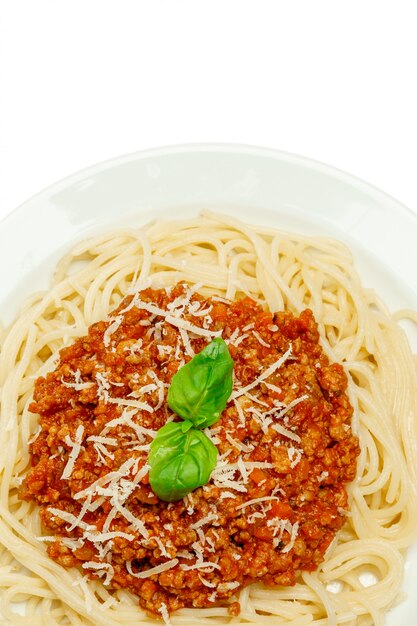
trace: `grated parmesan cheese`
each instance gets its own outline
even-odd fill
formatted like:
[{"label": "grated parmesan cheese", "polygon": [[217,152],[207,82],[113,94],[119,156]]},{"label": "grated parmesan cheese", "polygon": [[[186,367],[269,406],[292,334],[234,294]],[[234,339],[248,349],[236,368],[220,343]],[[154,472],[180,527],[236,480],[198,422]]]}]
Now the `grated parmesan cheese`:
[{"label": "grated parmesan cheese", "polygon": [[190,528],[195,530],[206,524],[211,523],[209,522],[218,520],[218,515],[213,513],[212,513],[202,518],[198,521],[190,526]]},{"label": "grated parmesan cheese", "polygon": [[273,416],[277,418],[279,418],[283,417],[285,415],[292,409],[300,403],[310,397],[306,394],[305,394],[298,398],[297,398],[288,404],[283,406],[285,407],[279,411],[277,415]]},{"label": "grated parmesan cheese", "polygon": [[220,500],[222,500],[228,498],[236,498],[236,494],[233,494],[233,493],[229,491],[224,491],[224,490],[220,492]]},{"label": "grated parmesan cheese", "polygon": [[270,366],[261,373],[253,382],[246,386],[242,388],[236,389],[231,395],[231,399],[239,398],[238,397],[245,394],[252,389],[258,386],[262,382],[273,374],[276,370],[280,368],[292,354],[292,348],[291,344],[287,351],[276,361]]},{"label": "grated parmesan cheese", "polygon": [[97,570],[97,575],[101,576],[105,574],[105,579],[103,582],[104,585],[109,585],[114,575],[114,570],[113,566],[109,563],[98,563],[94,561],[83,562],[82,567],[85,569],[92,569]]},{"label": "grated parmesan cheese", "polygon": [[260,503],[273,500],[278,500],[280,499],[276,496],[263,496],[265,497],[261,497],[250,500],[242,504],[237,506],[236,509],[237,510],[243,509],[249,506]]},{"label": "grated parmesan cheese", "polygon": [[279,394],[282,392],[282,389],[279,387],[271,383],[265,382],[264,380],[263,384],[269,389]]},{"label": "grated parmesan cheese", "polygon": [[65,442],[68,446],[72,447],[68,460],[62,474],[61,478],[67,480],[69,479],[71,475],[74,468],[75,463],[79,455],[80,454],[84,431],[84,426],[80,424],[77,428],[75,435],[75,439],[73,442],[68,435],[65,438]]},{"label": "grated parmesan cheese", "polygon": [[118,444],[117,440],[116,438],[101,436],[96,436],[92,435],[87,438],[87,441],[90,441],[100,443],[106,445],[117,446]]},{"label": "grated parmesan cheese", "polygon": [[231,436],[229,432],[227,432],[225,436],[228,441],[236,448],[240,451],[247,453],[251,452],[254,448],[255,447],[251,444],[252,445],[247,445],[235,439]]},{"label": "grated parmesan cheese", "polygon": [[290,532],[291,534],[289,543],[283,548],[282,553],[286,553],[290,551],[294,546],[295,541],[298,535],[299,523],[300,522],[295,522],[292,526],[289,521],[286,525],[291,527],[291,529],[286,528],[287,532]]},{"label": "grated parmesan cheese", "polygon": [[302,453],[303,455],[303,450],[298,448],[294,448],[295,447],[289,447],[287,451],[288,457],[290,461],[290,465],[292,469],[301,461]]},{"label": "grated parmesan cheese", "polygon": [[222,335],[222,330],[218,331],[212,331],[202,328],[191,323],[186,320],[177,317],[152,303],[137,300],[134,305],[139,309],[146,310],[147,312],[155,314],[157,316],[165,318],[166,322],[180,329],[195,333],[197,335],[210,338],[218,337]]},{"label": "grated parmesan cheese", "polygon": [[167,607],[165,603],[161,603],[161,604],[158,610],[166,626],[172,626],[169,616],[169,613]]},{"label": "grated parmesan cheese", "polygon": [[216,588],[216,583],[212,583],[206,579],[199,573],[198,572],[198,576],[203,585],[210,588]]},{"label": "grated parmesan cheese", "polygon": [[252,331],[253,336],[254,336],[259,343],[263,346],[269,348],[271,347],[270,344],[263,340],[263,339],[260,334],[256,331]]},{"label": "grated parmesan cheese", "polygon": [[74,377],[74,382],[65,381],[61,376],[61,382],[65,387],[75,389],[73,390],[78,391],[92,387],[94,383],[90,381],[91,382],[85,382],[82,380],[81,373],[78,368],[75,372],[71,371],[70,372]]},{"label": "grated parmesan cheese", "polygon": [[147,578],[151,576],[156,575],[173,568],[179,563],[179,559],[174,558],[152,568],[136,573],[133,572],[132,567],[132,561],[126,561],[126,568],[129,574],[134,577],[142,579]]},{"label": "grated parmesan cheese", "polygon": [[130,541],[134,540],[135,536],[121,531],[116,531],[112,532],[105,532],[88,535],[88,539],[94,543],[103,543],[115,538],[123,538]]},{"label": "grated parmesan cheese", "polygon": [[230,305],[231,304],[231,300],[227,299],[223,297],[217,296],[213,296],[210,298],[214,301],[220,302],[223,303]]},{"label": "grated parmesan cheese", "polygon": [[240,586],[240,583],[236,581],[230,581],[232,582],[228,582],[220,583],[217,588],[219,592],[224,592],[235,589]]},{"label": "grated parmesan cheese", "polygon": [[[219,458],[216,466],[211,475],[211,478],[216,486],[220,488],[232,489],[241,492],[247,492],[244,482],[245,477],[247,481],[247,472],[257,468],[272,468],[274,467],[272,463],[264,462],[253,462],[240,460],[240,462],[232,464],[227,463],[224,459]],[[237,470],[242,475],[242,480],[236,480],[234,476]]]},{"label": "grated parmesan cheese", "polygon": [[184,345],[185,351],[191,358],[195,356],[195,353],[191,345],[189,336],[187,332],[184,328],[179,328],[180,335]]},{"label": "grated parmesan cheese", "polygon": [[322,471],[318,478],[317,477],[318,482],[322,482],[323,481],[329,476],[329,472],[327,471]]},{"label": "grated parmesan cheese", "polygon": [[248,337],[249,337],[249,334],[245,333],[244,333],[236,339],[233,343],[234,346],[237,347]]},{"label": "grated parmesan cheese", "polygon": [[197,562],[191,565],[186,564],[182,564],[180,565],[180,569],[187,571],[196,569],[201,570],[206,572],[210,571],[210,573],[214,569],[220,570],[220,566],[216,563],[211,561],[197,561]]},{"label": "grated parmesan cheese", "polygon": [[120,314],[114,318],[110,318],[110,323],[103,335],[103,343],[105,347],[109,347],[110,343],[110,338],[113,333],[119,328],[124,318],[124,316]]},{"label": "grated parmesan cheese", "polygon": [[286,428],[280,424],[273,424],[272,428],[278,432],[280,434],[300,444],[301,440],[300,436]]},{"label": "grated parmesan cheese", "polygon": [[70,513],[62,510],[51,507],[48,507],[48,511],[53,517],[57,517],[62,519],[70,524],[74,524],[78,527],[84,530],[91,531],[97,530],[95,526],[84,522],[82,520],[78,520],[77,517]]}]

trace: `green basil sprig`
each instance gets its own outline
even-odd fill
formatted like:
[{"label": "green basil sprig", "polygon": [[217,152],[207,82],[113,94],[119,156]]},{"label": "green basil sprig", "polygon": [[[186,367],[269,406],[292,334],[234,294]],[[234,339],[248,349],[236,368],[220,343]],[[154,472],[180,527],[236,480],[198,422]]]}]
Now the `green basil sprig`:
[{"label": "green basil sprig", "polygon": [[213,424],[218,420],[226,405],[233,386],[232,378],[233,362],[224,339],[217,338],[205,347],[200,353],[196,355],[173,376],[171,385],[168,392],[168,404],[172,410],[184,419],[190,420],[196,428],[204,428]]},{"label": "green basil sprig", "polygon": [[226,405],[232,390],[233,383],[232,378],[233,362],[224,339],[216,338],[196,355],[173,376],[168,395],[168,404],[173,411],[185,421],[168,423],[159,430],[151,445],[149,459],[150,470],[149,477],[151,486],[155,494],[162,500],[170,502],[178,500],[188,493],[207,482],[217,462],[217,449],[204,433],[200,430],[215,423],[219,418]]},{"label": "green basil sprig", "polygon": [[188,422],[170,422],[160,429],[151,446],[149,461],[151,467],[150,480],[153,491],[157,494],[160,499],[169,502],[178,500],[196,488],[208,482],[211,472],[216,465],[217,457],[217,449],[207,436],[200,430],[191,427],[184,433],[182,427]]}]

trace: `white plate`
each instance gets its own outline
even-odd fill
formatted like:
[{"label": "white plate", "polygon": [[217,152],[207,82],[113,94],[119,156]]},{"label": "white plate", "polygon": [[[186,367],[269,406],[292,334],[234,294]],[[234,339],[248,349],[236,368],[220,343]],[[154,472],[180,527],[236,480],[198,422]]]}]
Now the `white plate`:
[{"label": "white plate", "polygon": [[[397,201],[359,179],[319,163],[297,156],[260,148],[209,144],[166,148],[133,154],[103,163],[78,173],[52,186],[26,202],[0,223],[0,318],[3,323],[11,321],[26,295],[40,288],[47,288],[54,264],[73,241],[115,226],[139,225],[157,217],[175,218],[193,216],[203,207],[226,212],[250,222],[295,230],[306,233],[333,235],[346,242],[353,250],[364,284],[377,290],[391,308],[408,307],[417,309],[417,216]],[[389,613],[387,626],[404,626],[414,623],[417,610],[417,596],[413,594],[412,579],[417,576],[417,545],[408,554],[404,589],[409,595],[407,601]]]}]

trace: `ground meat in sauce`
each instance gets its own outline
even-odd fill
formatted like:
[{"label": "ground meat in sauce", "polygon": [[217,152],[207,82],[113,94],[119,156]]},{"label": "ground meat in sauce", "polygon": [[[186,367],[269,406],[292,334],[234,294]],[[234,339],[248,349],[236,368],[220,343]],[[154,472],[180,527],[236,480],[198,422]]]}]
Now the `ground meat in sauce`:
[{"label": "ground meat in sauce", "polygon": [[[141,607],[155,615],[185,607],[210,607],[230,599],[241,587],[260,580],[266,585],[293,585],[300,570],[314,571],[343,522],[347,504],[346,484],[355,477],[358,441],[351,431],[352,408],[347,397],[347,378],[341,365],[330,363],[320,347],[317,326],[310,309],[296,317],[289,312],[267,313],[250,298],[229,303],[220,298],[204,298],[180,283],[170,290],[149,288],[126,298],[108,320],[91,325],[88,334],[62,350],[55,370],[36,381],[31,411],[39,414],[41,430],[30,447],[32,466],[22,486],[21,498],[37,502],[45,531],[56,538],[48,546],[48,555],[65,567],[78,566],[92,578],[99,577],[112,588],[126,588],[138,596]],[[209,483],[175,504],[159,501],[148,484],[147,455],[152,436],[173,415],[166,403],[167,387],[178,368],[203,348],[212,337],[194,334],[188,325],[184,331],[158,313],[160,309],[205,331],[221,331],[234,361],[235,389],[248,386],[292,347],[292,353],[273,374],[230,403],[209,434],[219,451],[218,465]],[[174,559],[172,568],[144,579],[134,575]],[[101,482],[90,497],[77,495],[101,478]],[[102,478],[124,466],[125,476]],[[236,614],[240,607],[234,601],[229,612]]]}]

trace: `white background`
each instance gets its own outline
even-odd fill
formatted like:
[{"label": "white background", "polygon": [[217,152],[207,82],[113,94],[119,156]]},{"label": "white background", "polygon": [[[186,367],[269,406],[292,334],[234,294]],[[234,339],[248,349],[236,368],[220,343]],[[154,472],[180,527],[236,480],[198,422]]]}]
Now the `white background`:
[{"label": "white background", "polygon": [[227,142],[259,145],[291,151],[326,162],[363,178],[391,194],[417,212],[417,0],[0,0],[0,218],[37,192],[61,178],[97,162],[137,150],[164,145],[193,142]]},{"label": "white background", "polygon": [[145,148],[176,143],[217,141],[264,145],[303,154],[342,168],[380,187],[417,211],[417,98],[416,94],[417,56],[417,2],[411,0],[66,0],[0,0],[0,96],[0,217],[5,215],[27,198],[58,179],[98,161]]}]

